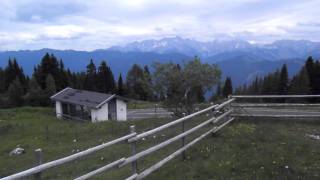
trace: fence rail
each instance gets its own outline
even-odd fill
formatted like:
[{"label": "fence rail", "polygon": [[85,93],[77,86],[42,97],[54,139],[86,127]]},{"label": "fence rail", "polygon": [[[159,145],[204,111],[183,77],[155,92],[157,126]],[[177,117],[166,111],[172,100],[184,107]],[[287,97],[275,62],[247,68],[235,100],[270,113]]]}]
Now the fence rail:
[{"label": "fence rail", "polygon": [[[247,103],[241,101],[241,103],[234,103],[231,105],[235,112],[235,113],[231,114],[235,117],[249,117],[262,118],[260,117],[271,118],[297,119],[301,120],[302,118],[311,119],[319,119],[320,115],[318,108],[320,108],[320,103],[315,104],[307,103],[269,103],[271,102],[265,103],[255,103],[251,102]],[[293,98],[296,100],[300,98],[320,98],[320,95],[233,95],[232,98],[241,99],[241,100],[246,99],[257,99],[274,98],[272,99],[281,98]]]},{"label": "fence rail", "polygon": [[5,180],[20,179],[46,170],[66,163],[77,159],[88,155],[100,150],[101,150],[110,146],[124,141],[136,135],[136,133],[132,133],[127,135],[100,145],[88,149],[66,157],[56,160],[46,163],[40,165],[32,168],[7,177],[1,179],[1,180]]},{"label": "fence rail", "polygon": [[[165,164],[176,157],[195,144],[210,134],[218,131],[228,124],[235,119],[233,118],[230,119],[221,125],[210,130],[203,134],[186,145],[170,155],[160,161],[142,172],[139,174],[135,175],[135,179],[141,179],[147,176],[164,165]],[[127,180],[131,179],[129,178],[125,179]]]},{"label": "fence rail", "polygon": [[[215,123],[231,115],[232,111],[231,109],[222,114],[217,117],[213,117],[186,131],[184,131],[176,136],[138,153],[136,153],[136,141],[148,136],[152,135],[173,126],[181,123],[184,128],[184,122],[194,117],[210,111],[215,113],[233,102],[236,98],[231,98],[220,104],[213,105],[209,107],[171,122],[168,123],[151,130],[138,134],[135,131],[135,127],[133,126],[130,127],[130,134],[111,141],[80,152],[60,159],[45,163],[13,175],[2,178],[1,180],[21,179],[22,178],[33,175],[38,174],[37,178],[41,178],[38,173],[40,173],[46,170],[66,163],[77,159],[93,153],[100,150],[121,142],[126,141],[132,146],[132,155],[127,158],[123,157],[106,165],[88,173],[76,178],[76,180],[82,180],[87,179],[94,176],[98,174],[109,170],[113,168],[120,168],[128,164],[132,163],[133,175],[126,179],[141,179],[155,170],[154,165],[141,173],[137,173],[137,161],[141,158],[161,149],[174,142],[184,138],[194,132],[212,123]],[[175,153],[180,154],[200,140],[204,138],[208,133],[216,132],[234,119],[232,118],[225,123],[218,127],[212,129],[194,140],[186,145],[183,142],[183,146]],[[159,162],[163,163],[173,159],[170,158]],[[157,164],[156,165],[157,169],[159,168]],[[173,154],[173,157],[177,156]]]},{"label": "fence rail", "polygon": [[229,97],[234,98],[238,98],[236,99],[245,98],[320,98],[320,95],[232,95]]},{"label": "fence rail", "polygon": [[320,103],[318,104],[314,104],[298,103],[234,103],[233,102],[232,107],[320,107]]},{"label": "fence rail", "polygon": [[[39,173],[53,167],[55,167],[85,156],[118,143],[126,141],[132,147],[132,154],[128,157],[123,157],[95,170],[76,178],[76,180],[82,180],[87,179],[101,173],[105,172],[114,168],[120,168],[130,164],[132,165],[132,175],[126,180],[142,179],[161,167],[168,162],[184,152],[209,134],[217,132],[235,119],[234,117],[245,117],[249,116],[264,117],[320,117],[320,114],[309,114],[301,115],[297,114],[293,115],[283,114],[275,114],[263,115],[243,113],[236,113],[234,112],[236,108],[242,108],[247,107],[251,108],[256,107],[303,107],[307,106],[312,107],[319,107],[320,104],[309,104],[297,103],[293,104],[279,103],[264,103],[256,104],[252,103],[248,104],[244,104],[234,103],[236,99],[255,98],[320,98],[320,95],[236,95],[228,97],[230,98],[220,104],[213,105],[209,107],[158,127],[148,131],[139,134],[135,132],[135,126],[130,126],[130,134],[111,141],[63,158],[53,161],[45,163],[21,172],[1,179],[2,180],[20,179],[28,176],[37,174],[39,178]],[[182,132],[175,136],[149,148],[136,153],[136,142],[141,139],[159,132],[179,124],[182,124]],[[137,167],[137,162],[139,159],[151,154],[179,140],[182,140],[182,146],[173,153],[146,169],[139,173]],[[194,117],[209,112],[214,116],[185,131],[184,126],[185,121],[189,120]],[[209,125],[210,124],[214,124],[213,128],[201,135],[197,137],[189,143],[185,144],[185,137]],[[217,123],[224,119],[227,121],[222,122],[220,125],[216,126]],[[223,113],[219,111],[224,108]]]}]

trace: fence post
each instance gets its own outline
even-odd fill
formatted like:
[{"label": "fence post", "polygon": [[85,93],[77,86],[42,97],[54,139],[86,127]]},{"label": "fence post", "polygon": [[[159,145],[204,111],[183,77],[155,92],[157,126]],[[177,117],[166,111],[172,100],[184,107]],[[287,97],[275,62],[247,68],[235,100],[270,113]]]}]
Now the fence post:
[{"label": "fence post", "polygon": [[[182,133],[186,132],[185,131],[185,121],[183,121],[182,124]],[[182,140],[182,147],[186,146],[185,145],[185,137],[182,137],[181,142]],[[182,159],[185,160],[186,158],[186,153],[184,150],[182,154]],[[183,114],[184,118],[186,114],[184,112]]]},{"label": "fence post", "polygon": [[[40,148],[38,149],[37,149],[33,152],[35,152],[36,164],[36,166],[41,165],[43,160],[43,156],[42,149]],[[37,172],[39,173],[34,174],[34,179],[37,180],[41,180],[41,172]]]},{"label": "fence post", "polygon": [[[215,108],[213,109],[212,109],[210,113],[212,117],[215,117],[215,112],[216,112]],[[212,120],[212,124],[211,122],[212,125],[212,128],[215,128],[215,124]],[[213,131],[211,134],[212,137],[215,137],[215,133]],[[213,106],[215,104],[213,102],[209,105]]]},{"label": "fence post", "polygon": [[[133,161],[131,164],[132,166],[132,170],[133,174],[137,173],[138,169],[138,167],[137,160]],[[136,154],[136,141],[132,142],[131,141],[132,155],[134,155]],[[130,127],[130,133],[135,133],[136,131],[135,126],[133,125],[131,126]]]}]

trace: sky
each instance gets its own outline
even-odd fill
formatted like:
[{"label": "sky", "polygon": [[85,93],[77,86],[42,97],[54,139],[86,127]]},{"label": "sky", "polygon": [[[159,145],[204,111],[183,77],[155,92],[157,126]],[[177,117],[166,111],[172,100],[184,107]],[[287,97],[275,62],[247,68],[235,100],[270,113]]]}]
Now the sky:
[{"label": "sky", "polygon": [[129,42],[178,36],[201,41],[210,41],[216,39],[240,39],[255,43],[270,43],[276,40],[284,39],[320,41],[320,21],[319,14],[320,0],[47,0],[0,0],[0,50],[40,49],[45,48],[64,49],[85,50],[104,49],[114,45],[123,45]]}]

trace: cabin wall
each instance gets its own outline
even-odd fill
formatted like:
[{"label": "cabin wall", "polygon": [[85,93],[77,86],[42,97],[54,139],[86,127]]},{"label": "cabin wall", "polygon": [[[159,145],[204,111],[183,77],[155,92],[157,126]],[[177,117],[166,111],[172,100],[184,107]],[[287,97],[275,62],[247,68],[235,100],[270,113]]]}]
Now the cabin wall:
[{"label": "cabin wall", "polygon": [[106,103],[102,106],[100,107],[102,108],[96,109],[91,109],[91,116],[92,122],[94,122],[107,121],[108,119],[108,103]]},{"label": "cabin wall", "polygon": [[117,99],[116,101],[117,111],[117,120],[120,121],[126,121],[127,119],[127,107],[126,102],[125,102],[122,100]]},{"label": "cabin wall", "polygon": [[62,118],[62,105],[60,101],[56,101],[56,117],[60,119]]}]

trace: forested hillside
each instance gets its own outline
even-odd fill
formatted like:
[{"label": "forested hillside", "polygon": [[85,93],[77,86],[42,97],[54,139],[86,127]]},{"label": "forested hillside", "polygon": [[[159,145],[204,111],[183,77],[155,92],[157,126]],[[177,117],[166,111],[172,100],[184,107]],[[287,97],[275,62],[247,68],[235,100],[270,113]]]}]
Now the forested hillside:
[{"label": "forested hillside", "polygon": [[290,78],[289,79],[287,66],[288,65],[284,64],[281,69],[269,74],[264,77],[256,77],[254,81],[250,84],[241,86],[237,89],[235,93],[240,94],[300,94],[320,94],[320,62],[315,60],[310,56],[306,61],[304,65],[297,74]]}]

